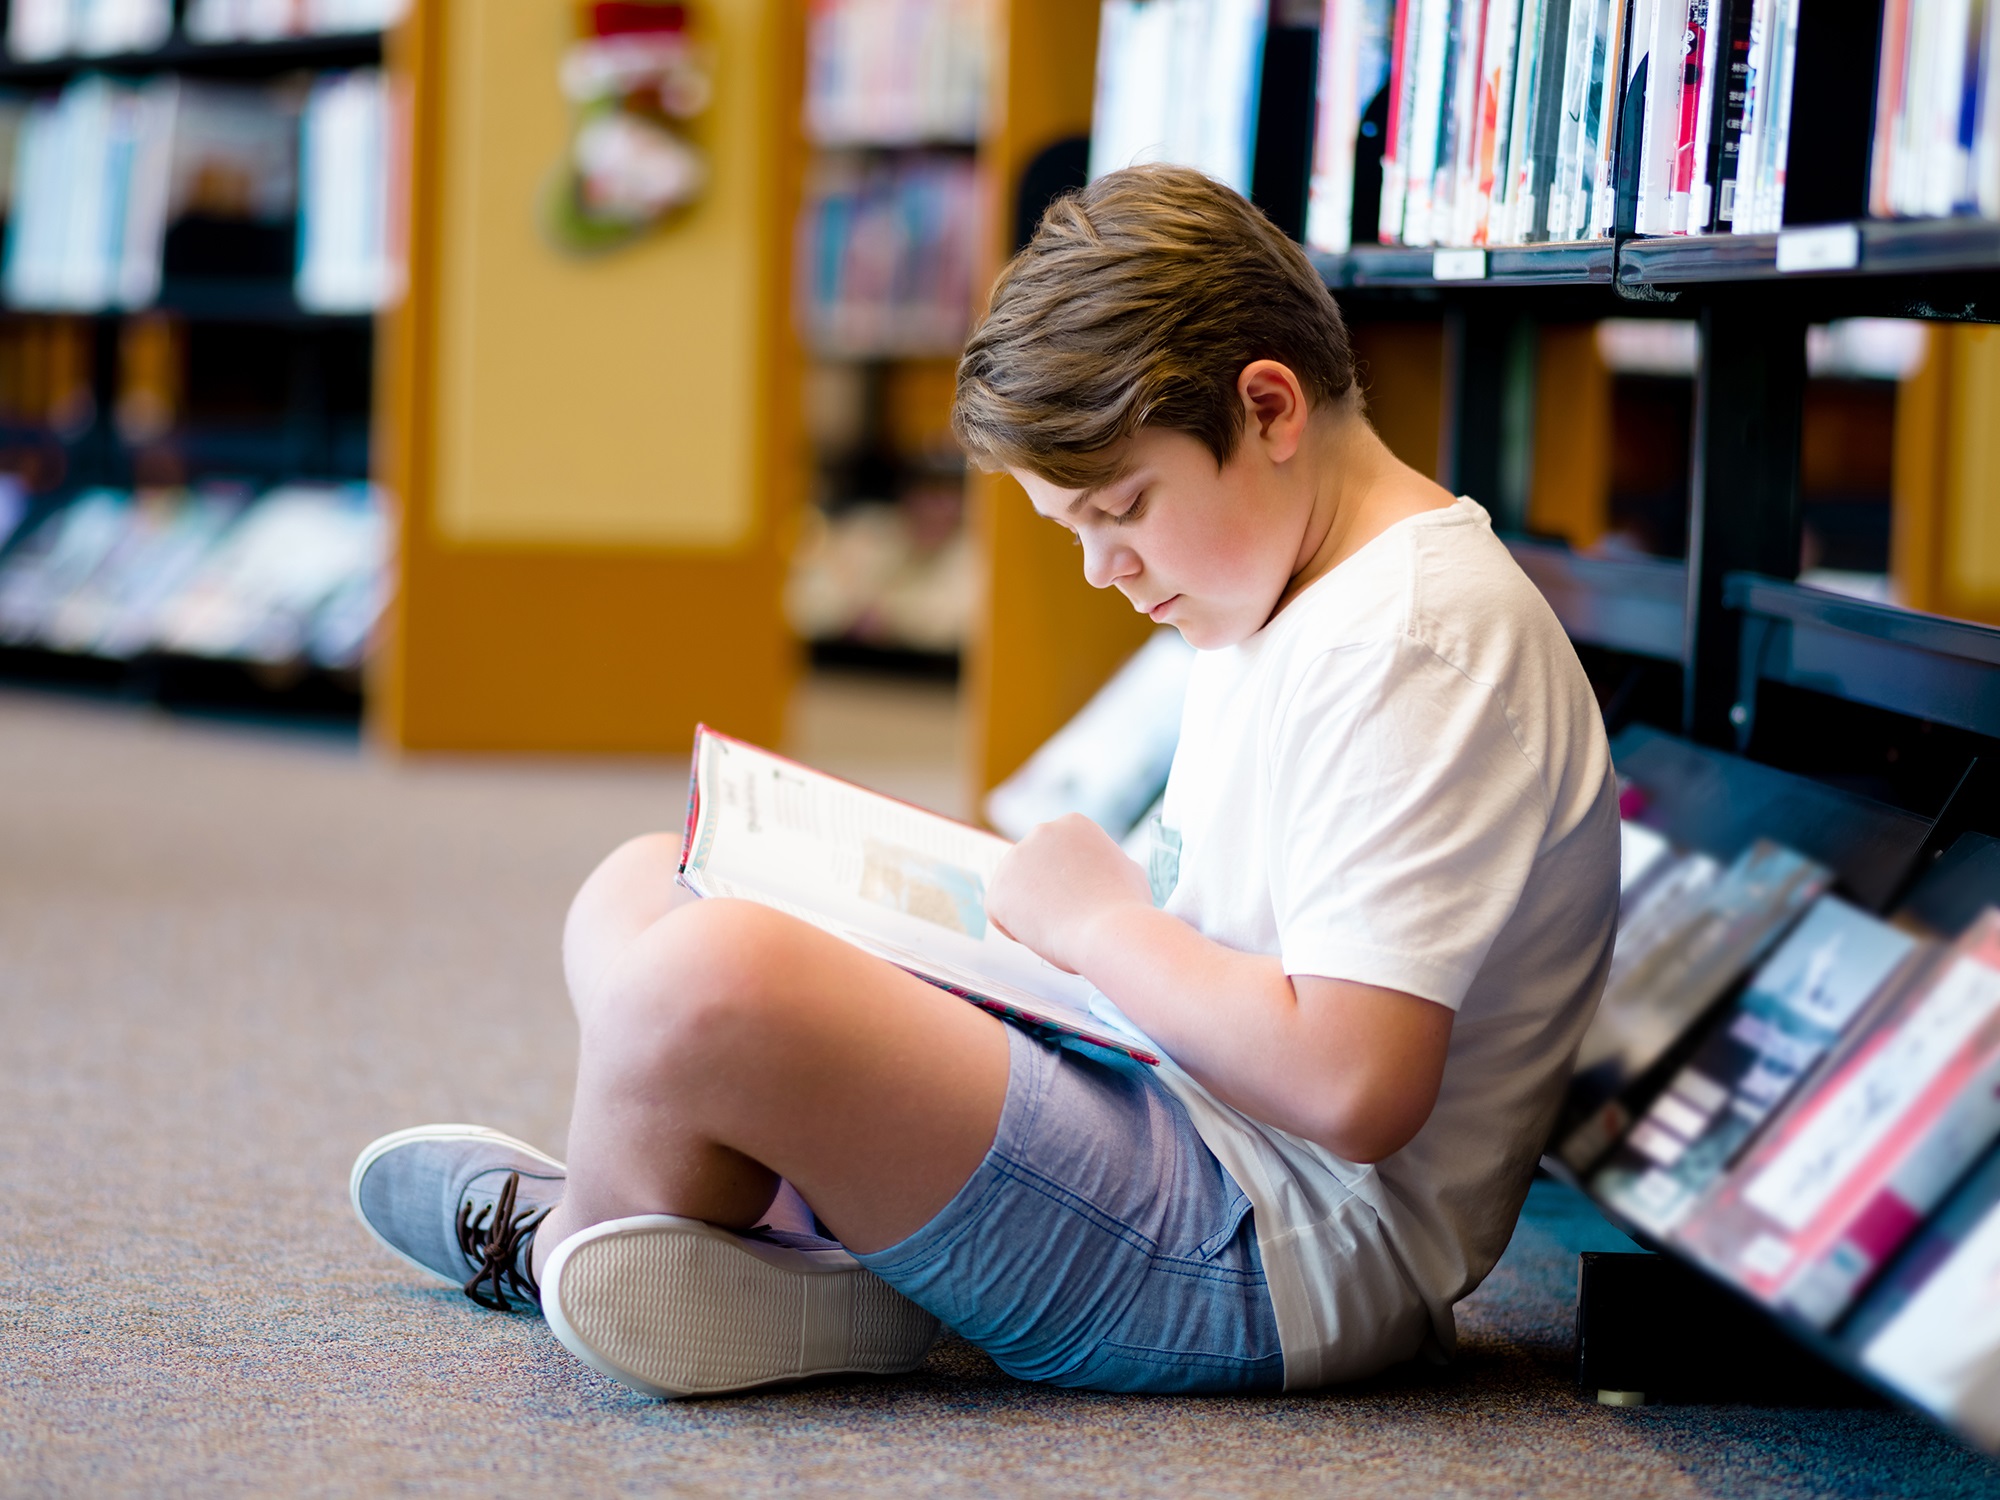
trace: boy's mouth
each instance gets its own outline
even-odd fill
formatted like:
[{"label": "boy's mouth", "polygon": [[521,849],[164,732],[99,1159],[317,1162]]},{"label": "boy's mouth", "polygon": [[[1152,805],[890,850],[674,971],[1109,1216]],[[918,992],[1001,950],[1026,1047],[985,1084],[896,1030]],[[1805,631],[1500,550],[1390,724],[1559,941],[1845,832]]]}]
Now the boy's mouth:
[{"label": "boy's mouth", "polygon": [[1146,612],[1156,622],[1163,620],[1166,612],[1183,596],[1175,594],[1150,607]]}]

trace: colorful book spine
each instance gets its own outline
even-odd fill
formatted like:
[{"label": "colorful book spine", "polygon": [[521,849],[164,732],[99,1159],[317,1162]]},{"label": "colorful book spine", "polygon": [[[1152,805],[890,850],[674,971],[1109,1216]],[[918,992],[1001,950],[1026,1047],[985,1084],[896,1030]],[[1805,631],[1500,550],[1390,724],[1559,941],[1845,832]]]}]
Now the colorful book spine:
[{"label": "colorful book spine", "polygon": [[1410,136],[1416,75],[1411,56],[1416,23],[1421,11],[1421,0],[1396,0],[1390,50],[1389,106],[1387,111],[1382,189],[1377,230],[1378,242],[1394,244],[1402,238],[1407,174],[1406,154]]},{"label": "colorful book spine", "polygon": [[1710,56],[1710,0],[1689,0],[1686,24],[1682,40],[1682,63],[1677,143],[1670,179],[1670,231],[1679,234],[1689,233],[1691,205],[1705,129],[1702,102],[1708,95],[1707,85]]}]

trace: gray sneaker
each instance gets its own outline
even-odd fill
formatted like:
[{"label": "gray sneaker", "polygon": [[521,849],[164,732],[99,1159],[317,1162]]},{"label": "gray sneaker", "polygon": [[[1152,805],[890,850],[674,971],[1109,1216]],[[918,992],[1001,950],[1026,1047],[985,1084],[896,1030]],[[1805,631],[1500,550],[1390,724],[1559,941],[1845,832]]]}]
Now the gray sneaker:
[{"label": "gray sneaker", "polygon": [[570,1236],[554,1249],[544,1268],[542,1306],[553,1333],[582,1362],[646,1395],[665,1398],[716,1394],[826,1374],[907,1372],[920,1364],[938,1335],[938,1320],[867,1270],[836,1242],[767,1230],[739,1235],[690,1218],[647,1215],[600,1223]]},{"label": "gray sneaker", "polygon": [[373,1141],[357,1158],[350,1177],[350,1197],[357,1216],[378,1242],[413,1266],[462,1287],[468,1297],[484,1306],[504,1311],[514,1303],[539,1306],[540,1293],[528,1265],[534,1231],[563,1195],[564,1165],[521,1141],[484,1127],[442,1123],[402,1130]]}]

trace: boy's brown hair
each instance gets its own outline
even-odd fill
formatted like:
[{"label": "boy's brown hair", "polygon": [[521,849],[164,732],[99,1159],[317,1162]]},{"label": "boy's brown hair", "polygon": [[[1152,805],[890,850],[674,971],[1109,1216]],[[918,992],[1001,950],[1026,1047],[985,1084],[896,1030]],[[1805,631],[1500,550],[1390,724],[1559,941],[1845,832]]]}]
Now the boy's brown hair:
[{"label": "boy's brown hair", "polygon": [[1221,467],[1234,455],[1245,417],[1235,382],[1246,364],[1269,357],[1295,372],[1314,405],[1346,398],[1355,381],[1352,351],[1338,307],[1301,249],[1238,194],[1192,169],[1153,164],[1113,172],[1050,205],[1031,240],[999,274],[988,308],[960,359],[951,425],[971,459],[987,469],[1019,468],[1068,490],[1094,487],[1118,477],[1125,442],[1144,425],[1182,431],[1203,442]]}]

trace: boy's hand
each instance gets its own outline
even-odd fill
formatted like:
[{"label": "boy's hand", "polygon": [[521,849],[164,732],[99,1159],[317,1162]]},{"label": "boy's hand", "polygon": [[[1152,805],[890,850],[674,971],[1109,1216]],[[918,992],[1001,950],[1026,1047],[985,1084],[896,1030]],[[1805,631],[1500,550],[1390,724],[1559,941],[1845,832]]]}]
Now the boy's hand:
[{"label": "boy's hand", "polygon": [[1080,972],[1089,927],[1104,911],[1130,903],[1152,908],[1151,888],[1145,873],[1095,824],[1081,815],[1071,814],[1036,827],[1004,857],[994,872],[987,895],[988,917],[1007,934],[1060,968]]}]

